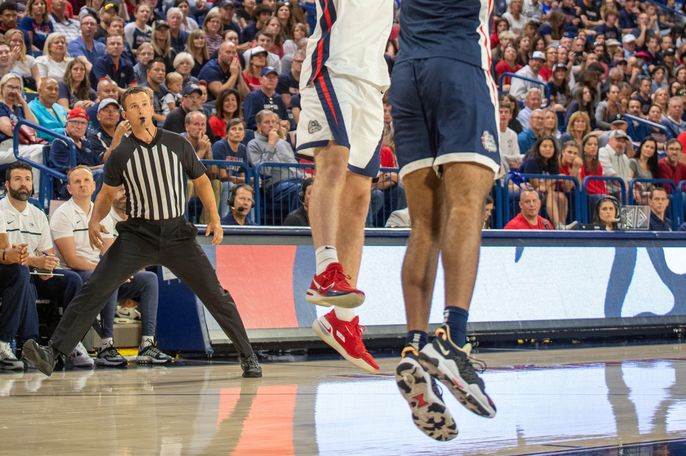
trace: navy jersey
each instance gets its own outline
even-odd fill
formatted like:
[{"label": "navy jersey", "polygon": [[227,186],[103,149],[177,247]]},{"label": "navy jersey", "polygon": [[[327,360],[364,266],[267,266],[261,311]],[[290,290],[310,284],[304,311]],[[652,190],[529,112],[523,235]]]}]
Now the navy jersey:
[{"label": "navy jersey", "polygon": [[491,64],[489,31],[488,22],[493,2],[489,0],[403,0],[400,9],[400,49],[396,62],[436,57],[451,58],[462,62],[489,70]]}]

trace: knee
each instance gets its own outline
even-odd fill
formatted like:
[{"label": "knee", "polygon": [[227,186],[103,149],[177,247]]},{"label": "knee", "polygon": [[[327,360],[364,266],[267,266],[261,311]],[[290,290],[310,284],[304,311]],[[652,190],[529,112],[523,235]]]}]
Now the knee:
[{"label": "knee", "polygon": [[135,278],[140,281],[141,284],[147,287],[152,286],[157,286],[158,280],[157,274],[153,272],[147,271],[142,271],[135,274]]}]

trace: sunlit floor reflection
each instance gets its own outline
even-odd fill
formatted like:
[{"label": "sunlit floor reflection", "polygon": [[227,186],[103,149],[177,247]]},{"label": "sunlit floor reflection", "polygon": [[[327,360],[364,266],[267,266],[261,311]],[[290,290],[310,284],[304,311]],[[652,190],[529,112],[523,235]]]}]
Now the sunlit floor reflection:
[{"label": "sunlit floor reflection", "polygon": [[637,347],[505,352],[480,355],[491,367],[482,377],[499,410],[495,419],[485,419],[466,411],[448,393],[446,399],[461,432],[455,441],[444,443],[430,440],[412,426],[407,405],[398,394],[391,374],[397,358],[381,359],[383,375],[362,375],[342,361],[268,363],[262,380],[243,380],[237,365],[225,363],[209,365],[163,368],[56,372],[50,379],[38,374],[0,374],[0,395],[4,417],[0,422],[0,454],[80,454],[243,455],[397,455],[441,455],[528,454],[597,448],[592,454],[671,454],[667,446],[645,447],[636,452],[616,450],[618,446],[642,442],[664,441],[686,437],[686,352],[682,344]]}]

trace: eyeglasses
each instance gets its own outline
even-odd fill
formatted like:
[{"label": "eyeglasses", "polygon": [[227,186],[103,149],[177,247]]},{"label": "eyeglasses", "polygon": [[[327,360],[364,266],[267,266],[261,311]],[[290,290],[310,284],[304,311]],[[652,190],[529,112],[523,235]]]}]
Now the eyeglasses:
[{"label": "eyeglasses", "polygon": [[79,120],[69,119],[68,122],[69,122],[76,125],[82,126],[86,126],[88,123],[88,121],[83,120]]}]

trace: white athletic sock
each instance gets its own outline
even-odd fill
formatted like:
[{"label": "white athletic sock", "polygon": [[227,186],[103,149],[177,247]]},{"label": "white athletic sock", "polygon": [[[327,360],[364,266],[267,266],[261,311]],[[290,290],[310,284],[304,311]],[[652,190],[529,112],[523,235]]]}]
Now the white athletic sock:
[{"label": "white athletic sock", "polygon": [[101,348],[105,348],[110,345],[113,345],[113,338],[103,338],[101,341]]},{"label": "white athletic sock", "polygon": [[316,260],[316,274],[318,275],[325,271],[328,266],[332,263],[338,262],[337,251],[335,246],[328,245],[324,245],[315,250]]},{"label": "white athletic sock", "polygon": [[355,317],[356,315],[354,310],[352,309],[345,308],[339,307],[334,307],[334,311],[336,316],[339,320],[346,321],[352,321]]},{"label": "white athletic sock", "polygon": [[141,340],[140,348],[144,348],[150,345],[154,345],[154,336],[143,336],[142,335]]}]

